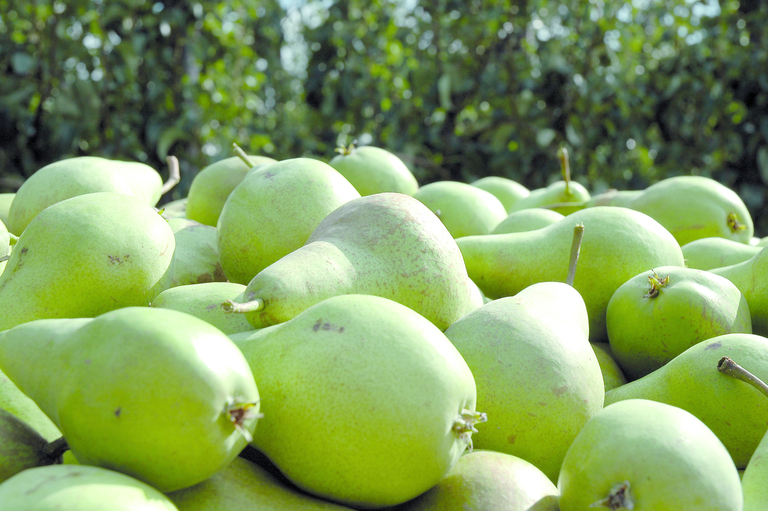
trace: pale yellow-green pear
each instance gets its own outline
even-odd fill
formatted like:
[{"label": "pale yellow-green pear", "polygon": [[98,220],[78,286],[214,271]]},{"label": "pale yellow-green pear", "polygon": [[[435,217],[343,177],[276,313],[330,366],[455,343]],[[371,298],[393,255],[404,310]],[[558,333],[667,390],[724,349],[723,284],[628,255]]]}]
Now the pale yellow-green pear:
[{"label": "pale yellow-green pear", "polygon": [[206,283],[191,284],[173,287],[163,291],[156,296],[151,303],[151,307],[177,310],[192,315],[209,323],[228,335],[239,332],[249,332],[255,330],[243,314],[231,314],[224,311],[221,306],[224,301],[235,299],[245,291],[246,286],[241,284],[229,282],[204,282]]},{"label": "pale yellow-green pear", "polygon": [[686,267],[704,270],[709,270],[740,263],[750,259],[760,251],[761,247],[744,243],[743,242],[720,237],[698,238],[681,246],[685,259]]},{"label": "pale yellow-green pear", "polygon": [[713,273],[724,277],[731,281],[745,297],[749,307],[752,320],[753,333],[768,337],[768,250],[764,246],[760,251],[749,259],[743,262],[709,270]]},{"label": "pale yellow-green pear", "polygon": [[502,203],[508,212],[515,203],[519,200],[526,197],[530,194],[530,190],[523,185],[511,179],[500,176],[486,176],[470,183],[471,185],[489,192],[496,196]]},{"label": "pale yellow-green pear", "polygon": [[417,180],[411,171],[397,155],[383,148],[372,146],[362,146],[356,147],[352,145],[339,149],[339,154],[330,160],[329,165],[333,167],[351,183],[362,196],[386,192],[403,193],[409,195],[414,195],[419,187]]},{"label": "pale yellow-green pear", "polygon": [[556,211],[543,208],[527,208],[518,211],[512,212],[494,228],[491,234],[503,234],[517,232],[523,232],[535,230],[549,225],[563,219],[564,215]]}]

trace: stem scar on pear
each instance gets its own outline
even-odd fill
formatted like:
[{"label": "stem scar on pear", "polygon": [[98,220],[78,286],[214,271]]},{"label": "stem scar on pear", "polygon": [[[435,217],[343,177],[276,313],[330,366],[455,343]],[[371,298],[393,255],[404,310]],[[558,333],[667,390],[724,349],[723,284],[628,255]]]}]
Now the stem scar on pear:
[{"label": "stem scar on pear", "polygon": [[630,484],[627,480],[614,486],[610,491],[607,497],[589,505],[590,508],[600,507],[604,507],[614,511],[621,509],[625,509],[630,510],[634,509],[634,501],[630,493]]},{"label": "stem scar on pear", "polygon": [[731,232],[735,233],[746,229],[746,225],[740,222],[738,216],[734,211],[728,214],[726,222],[731,231]]},{"label": "stem scar on pear", "polygon": [[259,401],[254,402],[240,403],[231,398],[226,403],[224,412],[228,415],[229,420],[234,424],[234,427],[249,443],[253,441],[252,435],[244,426],[245,421],[253,419],[259,419],[264,417],[263,413],[256,412],[255,407]]},{"label": "stem scar on pear", "polygon": [[487,422],[487,414],[483,412],[479,412],[463,409],[459,415],[455,418],[451,429],[458,434],[459,439],[463,440],[467,443],[467,447],[470,452],[473,450],[472,434],[477,432],[474,424]]}]

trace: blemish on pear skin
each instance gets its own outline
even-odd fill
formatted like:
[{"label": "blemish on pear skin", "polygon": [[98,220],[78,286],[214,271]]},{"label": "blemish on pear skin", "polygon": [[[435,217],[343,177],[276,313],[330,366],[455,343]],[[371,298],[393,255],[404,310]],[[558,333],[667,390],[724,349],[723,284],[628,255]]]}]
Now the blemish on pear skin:
[{"label": "blemish on pear skin", "polygon": [[555,388],[553,388],[552,391],[553,392],[555,396],[560,396],[564,394],[567,390],[568,388],[567,385],[565,385]]},{"label": "blemish on pear skin", "polygon": [[507,439],[507,442],[510,444],[514,444],[516,439],[516,435],[509,435]]},{"label": "blemish on pear skin", "polygon": [[714,349],[722,347],[722,343],[718,341],[719,342],[715,342],[705,347],[705,351],[706,350]]},{"label": "blemish on pear skin", "polygon": [[115,409],[114,414],[117,418],[119,418],[121,414],[121,407],[117,407],[119,408]]}]

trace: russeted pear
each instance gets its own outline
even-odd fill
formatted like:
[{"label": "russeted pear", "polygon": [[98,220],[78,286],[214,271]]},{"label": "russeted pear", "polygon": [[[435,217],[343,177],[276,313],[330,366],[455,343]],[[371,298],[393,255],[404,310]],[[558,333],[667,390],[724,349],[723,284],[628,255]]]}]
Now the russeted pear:
[{"label": "russeted pear", "polygon": [[768,336],[768,249],[764,248],[749,259],[740,263],[709,270],[713,273],[724,277],[731,281],[739,289],[746,299],[751,313],[753,334]]},{"label": "russeted pear", "polygon": [[116,470],[146,482],[161,491],[172,491],[193,485],[211,476],[232,460],[250,440],[258,418],[259,394],[248,364],[236,346],[225,334],[202,320],[178,311],[145,307],[124,307],[93,318],[47,319],[28,322],[0,333],[0,369],[47,414],[63,434],[79,463]]},{"label": "russeted pear", "polygon": [[473,440],[474,424],[485,417],[475,411],[476,387],[470,368],[442,331],[424,317],[397,302],[379,296],[350,294],[331,297],[309,308],[287,322],[265,328],[236,343],[248,360],[263,398],[260,408],[264,414],[254,434],[252,445],[265,454],[291,482],[311,494],[357,508],[381,508],[406,502],[433,487],[452,467]]},{"label": "russeted pear", "polygon": [[60,431],[42,411],[37,404],[27,396],[0,370],[0,409],[4,410],[14,415],[22,421],[30,426],[48,441],[56,440],[62,436]]},{"label": "russeted pear", "polygon": [[508,212],[514,204],[514,203],[530,194],[530,190],[526,187],[518,182],[508,178],[500,176],[486,176],[470,183],[471,185],[489,192],[496,196],[502,203]]},{"label": "russeted pear", "polygon": [[620,401],[637,398],[648,399],[676,406],[693,414],[708,426],[726,446],[737,468],[744,469],[768,427],[768,400],[749,384],[718,371],[718,363],[723,356],[729,357],[764,381],[768,378],[768,338],[752,334],[728,334],[715,337],[694,345],[652,373],[607,392],[605,398],[606,405]]},{"label": "russeted pear", "polygon": [[686,267],[704,270],[709,270],[743,262],[751,258],[760,251],[761,247],[744,243],[739,241],[718,237],[708,237],[694,240],[681,247],[685,259]]},{"label": "russeted pear", "polygon": [[424,204],[437,215],[454,238],[471,235],[488,234],[507,216],[506,209],[499,199],[491,193],[463,182],[453,181],[437,181],[421,186],[413,196]]},{"label": "russeted pear", "polygon": [[584,511],[594,508],[598,509],[648,511],[742,511],[743,498],[738,472],[722,443],[709,428],[692,414],[670,405],[642,399],[633,399],[606,406],[584,426],[568,450],[558,480],[560,511]]},{"label": "russeted pear", "polygon": [[93,466],[77,465],[51,465],[26,470],[0,484],[0,501],[4,510],[65,511],[178,511],[172,502],[160,492],[151,486],[119,472]]},{"label": "russeted pear", "polygon": [[265,164],[276,163],[275,159],[269,157],[254,155],[247,155],[250,165],[238,156],[234,156],[222,159],[207,166],[198,172],[193,179],[187,194],[186,217],[202,224],[215,227],[223,207],[230,194],[252,168]]},{"label": "russeted pear", "polygon": [[575,225],[583,224],[584,228],[574,285],[586,303],[590,323],[589,328],[591,342],[606,341],[605,311],[610,298],[619,286],[635,275],[652,267],[666,265],[684,266],[681,249],[670,233],[657,222],[645,214],[622,207],[602,206],[576,211],[555,223],[537,230],[525,232],[464,237],[456,241],[463,255],[468,274],[486,296],[492,299],[513,295],[534,283],[549,281],[565,282],[567,276]]},{"label": "russeted pear", "polygon": [[217,223],[217,235],[219,254],[222,267],[229,281],[246,284],[260,271],[290,252],[302,246],[315,228],[328,214],[343,204],[360,196],[356,189],[338,172],[326,163],[310,158],[295,158],[261,166],[249,173],[235,188],[225,202]]},{"label": "russeted pear", "polygon": [[96,192],[111,192],[132,196],[148,206],[155,206],[160,199],[163,183],[160,174],[153,168],[143,163],[114,160],[95,156],[82,156],[60,160],[45,166],[38,170],[24,182],[18,190],[9,210],[9,231],[20,236],[33,218],[44,209],[62,200],[84,194]]},{"label": "russeted pear", "polygon": [[768,507],[768,432],[758,445],[743,473],[742,478],[742,486],[744,498],[744,506],[743,511],[765,511]]},{"label": "russeted pear", "polygon": [[392,511],[445,511],[449,510],[486,511],[559,511],[557,502],[559,493],[555,485],[535,466],[520,458],[507,454],[485,450],[475,450],[461,456],[453,469],[434,487],[419,497],[393,509]]},{"label": "russeted pear", "polygon": [[117,308],[129,306],[146,306],[154,295],[154,290],[169,267],[175,246],[174,234],[167,223],[152,207],[131,196],[110,192],[96,192],[77,196],[55,203],[38,214],[19,238],[0,278],[0,300],[3,304],[3,313],[0,317],[0,331],[28,321],[45,318],[92,317]]},{"label": "russeted pear", "polygon": [[606,342],[594,342],[590,344],[595,354],[601,369],[603,377],[605,391],[607,391],[627,383],[627,379],[621,368],[615,359],[610,347],[610,344]]},{"label": "russeted pear", "polygon": [[167,289],[156,296],[151,303],[151,307],[177,310],[191,315],[203,320],[217,328],[227,335],[239,332],[245,332],[254,331],[253,327],[243,315],[226,313],[221,306],[221,302],[234,299],[243,293],[246,288],[245,285],[229,282],[208,282],[204,283],[183,285]]},{"label": "russeted pear", "polygon": [[563,219],[564,215],[555,211],[543,208],[528,208],[510,213],[507,217],[498,224],[491,234],[503,234],[517,232],[524,232],[538,229],[549,225]]},{"label": "russeted pear", "polygon": [[600,367],[589,342],[587,310],[579,293],[568,284],[556,282],[542,282],[530,286],[513,296],[492,301],[458,319],[445,332],[472,371],[477,388],[478,407],[492,419],[475,441],[476,447],[511,454],[532,463],[555,482],[561,462],[571,442],[583,425],[602,408],[605,389]]},{"label": "russeted pear", "polygon": [[647,187],[644,192],[634,199],[629,206],[652,217],[669,230],[681,246],[697,239],[709,237],[721,237],[747,243],[754,234],[754,226],[750,213],[743,201],[733,190],[713,179],[704,176],[682,175],[663,179]]},{"label": "russeted pear", "polygon": [[395,154],[385,149],[373,146],[364,146],[356,147],[352,145],[339,150],[340,153],[329,161],[329,165],[333,167],[351,183],[362,196],[386,192],[403,193],[409,195],[414,195],[419,187],[417,180],[405,163]]},{"label": "russeted pear", "polygon": [[169,493],[166,495],[177,507],[179,511],[317,511],[351,511],[350,508],[316,498],[301,492],[290,486],[283,483],[258,464],[238,456],[228,465],[208,479],[191,487]]},{"label": "russeted pear", "polygon": [[632,380],[642,377],[659,368],[690,347],[700,342],[720,335],[732,333],[752,333],[752,322],[747,301],[735,285],[725,278],[707,271],[675,266],[662,266],[636,275],[620,286],[612,296],[606,309],[606,321],[608,337],[613,355],[627,377]]},{"label": "russeted pear", "polygon": [[312,305],[335,295],[356,293],[376,295],[391,299],[409,307],[444,329],[467,312],[482,305],[481,295],[472,290],[460,251],[448,230],[428,208],[415,198],[401,193],[379,193],[351,200],[325,217],[302,247],[283,257],[260,272],[251,280],[238,303],[225,303],[226,308],[245,313],[253,326],[259,328],[286,321]]}]

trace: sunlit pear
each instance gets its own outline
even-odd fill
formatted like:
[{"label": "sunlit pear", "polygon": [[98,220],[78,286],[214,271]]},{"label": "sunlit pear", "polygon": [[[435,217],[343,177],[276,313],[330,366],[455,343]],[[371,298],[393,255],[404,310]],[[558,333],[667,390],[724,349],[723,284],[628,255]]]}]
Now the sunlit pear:
[{"label": "sunlit pear", "polygon": [[9,230],[19,236],[35,216],[44,209],[62,200],[84,194],[96,192],[112,192],[132,196],[148,206],[155,206],[160,199],[163,186],[162,177],[155,169],[141,162],[122,161],[93,156],[81,156],[61,160],[42,167],[26,180],[18,190],[9,210]]},{"label": "sunlit pear", "polygon": [[742,511],[743,499],[738,472],[722,443],[704,423],[685,410],[655,401],[633,399],[606,406],[584,426],[568,450],[558,480],[560,511],[585,511],[591,509],[650,511]]},{"label": "sunlit pear", "polygon": [[327,215],[343,204],[361,196],[350,182],[328,164],[309,158],[294,158],[258,167],[237,185],[225,203],[217,224],[217,235],[219,254],[222,267],[229,281],[246,284],[263,269],[304,244],[317,226]]},{"label": "sunlit pear", "polygon": [[748,304],[752,320],[752,329],[754,334],[768,336],[768,250],[764,246],[760,251],[749,259],[745,261],[727,266],[711,269],[710,272],[724,277],[731,281],[745,297]]},{"label": "sunlit pear", "polygon": [[305,310],[291,320],[257,331],[236,344],[249,362],[262,396],[261,409],[264,415],[254,433],[252,445],[264,453],[290,481],[311,494],[352,507],[374,509],[400,504],[429,490],[445,476],[477,435],[482,435],[484,415],[475,411],[476,389],[472,373],[459,352],[435,325],[408,307],[378,296],[349,294],[331,297]]},{"label": "sunlit pear", "polygon": [[706,237],[689,242],[681,247],[685,259],[686,267],[704,270],[709,270],[740,263],[749,259],[760,251],[761,247],[744,243],[739,241],[718,237]]},{"label": "sunlit pear", "polygon": [[333,167],[351,183],[362,196],[386,192],[393,192],[414,195],[419,187],[417,180],[411,171],[397,155],[383,148],[372,146],[351,146],[339,148],[339,153],[329,161],[329,165]]},{"label": "sunlit pear", "polygon": [[507,216],[506,209],[499,199],[489,192],[462,182],[454,181],[437,181],[421,186],[414,196],[436,214],[454,238],[458,238],[469,235],[488,234]]},{"label": "sunlit pear", "polygon": [[227,157],[213,163],[200,170],[193,178],[187,195],[186,210],[186,217],[206,225],[215,227],[222,209],[230,194],[252,168],[263,164],[276,163],[275,159],[269,157],[254,155],[247,155],[250,165],[238,156]]},{"label": "sunlit pear", "polygon": [[679,407],[693,414],[710,428],[727,448],[737,468],[744,469],[768,428],[768,399],[749,384],[719,371],[722,357],[729,357],[762,380],[768,382],[768,338],[752,334],[736,334],[719,335],[691,347],[660,368],[643,377],[606,392],[605,405],[629,399],[648,399]]},{"label": "sunlit pear", "polygon": [[28,322],[0,333],[0,369],[49,416],[62,433],[79,463],[116,470],[146,482],[161,491],[174,491],[203,481],[227,465],[248,443],[259,419],[259,394],[248,363],[233,342],[219,330],[202,320],[179,311],[147,307],[124,307],[93,318],[47,319]]},{"label": "sunlit pear", "polygon": [[542,208],[528,208],[510,213],[507,217],[498,224],[491,234],[500,234],[531,231],[544,227],[563,219],[564,215],[553,210]]},{"label": "sunlit pear", "polygon": [[160,210],[163,217],[169,220],[175,218],[186,218],[187,197],[174,200],[164,204],[157,208]]},{"label": "sunlit pear", "polygon": [[697,239],[709,237],[721,237],[741,242],[746,244],[754,234],[754,226],[749,210],[736,192],[715,180],[704,176],[682,175],[663,179],[647,187],[642,194],[635,198],[629,207],[647,214],[655,219],[671,232],[681,246]]},{"label": "sunlit pear", "polygon": [[481,295],[474,290],[456,242],[443,224],[424,204],[409,195],[398,193],[379,193],[350,200],[324,218],[303,246],[286,255],[260,272],[251,280],[242,296],[238,300],[223,303],[225,309],[244,314],[256,329],[286,321],[311,306],[333,296],[344,294],[369,294],[388,298],[409,307],[443,330],[467,312],[482,305]]},{"label": "sunlit pear", "polygon": [[743,473],[742,480],[742,485],[744,497],[744,511],[765,511],[768,506],[768,433],[766,433],[750,459]]},{"label": "sunlit pear", "polygon": [[607,206],[611,206],[630,207],[633,200],[643,193],[644,190],[620,190],[612,188],[600,193],[592,195],[589,200],[584,203],[584,207]]},{"label": "sunlit pear", "polygon": [[0,277],[0,299],[4,304],[0,322],[0,331],[34,319],[62,317],[92,317],[120,307],[148,305],[156,287],[170,265],[175,245],[174,235],[167,222],[150,206],[131,196],[109,192],[99,192],[81,195],[57,202],[37,215],[16,242],[5,270]]},{"label": "sunlit pear", "polygon": [[6,510],[55,511],[178,511],[169,499],[152,486],[121,473],[97,467],[80,465],[52,465],[26,470],[0,484],[0,502]]},{"label": "sunlit pear", "polygon": [[502,203],[507,211],[519,200],[530,195],[530,190],[523,185],[511,179],[500,176],[486,176],[470,183],[471,185],[489,192],[496,196]]}]

